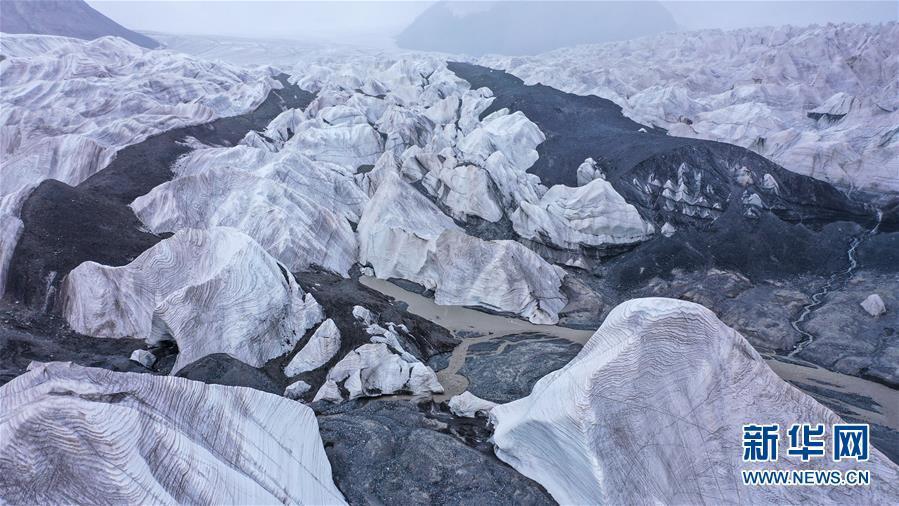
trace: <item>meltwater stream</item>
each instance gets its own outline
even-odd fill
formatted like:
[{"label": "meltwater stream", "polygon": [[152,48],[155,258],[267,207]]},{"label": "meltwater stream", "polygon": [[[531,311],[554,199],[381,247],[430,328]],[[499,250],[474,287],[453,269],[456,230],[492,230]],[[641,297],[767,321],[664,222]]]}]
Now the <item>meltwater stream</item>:
[{"label": "meltwater stream", "polygon": [[811,302],[805,305],[797,318],[791,322],[791,326],[803,337],[787,357],[794,357],[815,340],[814,335],[805,330],[801,326],[811,314],[823,304],[825,296],[831,291],[838,282],[845,282],[849,280],[858,266],[856,255],[857,249],[865,239],[876,234],[882,221],[882,211],[878,210],[875,226],[865,234],[851,238],[847,254],[849,263],[846,269],[833,273],[820,290],[811,296]]}]

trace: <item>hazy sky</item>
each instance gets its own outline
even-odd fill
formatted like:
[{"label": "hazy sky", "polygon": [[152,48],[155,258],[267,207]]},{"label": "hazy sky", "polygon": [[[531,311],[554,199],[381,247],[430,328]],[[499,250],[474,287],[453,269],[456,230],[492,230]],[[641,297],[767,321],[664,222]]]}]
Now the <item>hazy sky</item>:
[{"label": "hazy sky", "polygon": [[[365,37],[388,38],[400,31],[432,2],[412,0],[372,1],[239,0],[235,1],[205,0],[87,0],[93,7],[128,28],[176,33],[300,39],[334,38],[352,42]],[[878,22],[896,20],[899,15],[899,1],[825,1],[815,0],[786,2],[733,0],[693,1],[668,0],[663,2],[679,25],[686,29],[709,28],[730,28],[787,24],[803,25],[817,23],[849,21],[854,22]],[[484,2],[460,2],[457,11],[478,10]]]}]

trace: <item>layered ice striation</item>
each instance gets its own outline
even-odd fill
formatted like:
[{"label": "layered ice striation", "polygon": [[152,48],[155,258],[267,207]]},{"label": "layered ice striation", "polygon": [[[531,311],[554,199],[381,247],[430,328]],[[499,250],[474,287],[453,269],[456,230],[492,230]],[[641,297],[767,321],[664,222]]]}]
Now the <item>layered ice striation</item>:
[{"label": "layered ice striation", "polygon": [[139,219],[154,233],[171,232],[187,228],[202,228],[220,226],[234,227],[251,236],[268,252],[294,272],[317,266],[345,276],[357,257],[357,241],[348,219],[358,220],[361,205],[367,198],[344,173],[330,165],[314,162],[300,154],[287,152],[275,153],[245,146],[233,148],[217,148],[196,151],[186,157],[179,166],[180,176],[153,189],[149,194],[139,197],[131,205]]},{"label": "layered ice striation", "polygon": [[564,249],[577,249],[581,246],[597,247],[635,243],[648,239],[654,231],[654,226],[644,221],[635,207],[627,202],[606,180],[598,178],[576,188],[559,185],[552,186],[537,203],[522,202],[518,210],[511,217],[515,231],[523,237]]},{"label": "layered ice striation", "polygon": [[344,504],[344,497],[334,484],[313,411],[299,403],[250,388],[210,385],[182,378],[136,373],[122,373],[58,362],[32,365],[29,371],[0,388],[0,400],[5,409],[0,419],[0,497],[14,504],[80,504],[85,503],[151,504]]},{"label": "layered ice striation", "polygon": [[233,228],[217,227],[206,230],[186,229],[158,243],[124,267],[110,267],[91,262],[82,263],[65,278],[61,291],[63,315],[74,330],[85,335],[106,338],[137,338],[152,343],[173,339],[178,345],[179,352],[172,373],[209,354],[226,353],[250,366],[259,367],[271,359],[291,351],[307,330],[324,318],[323,309],[310,294],[305,294],[290,272],[267,253],[248,236]]},{"label": "layered ice striation", "polygon": [[538,255],[517,242],[506,240],[487,241],[468,235],[430,201],[396,175],[391,175],[380,186],[366,208],[358,227],[360,243],[360,263],[372,265],[377,276],[384,279],[399,278],[412,281],[434,291],[435,302],[446,305],[475,305],[494,310],[515,313],[535,323],[555,323],[567,300],[560,290],[563,274],[561,270],[549,264]]},{"label": "layered ice striation", "polygon": [[22,204],[34,188],[44,179],[55,179],[74,186],[107,166],[122,148],[142,141],[155,134],[180,127],[205,123],[220,117],[242,114],[255,109],[278,84],[268,66],[249,70],[221,63],[212,63],[168,51],[148,50],[116,37],[103,37],[90,41],[55,36],[3,34],[0,44],[0,80],[3,88],[0,103],[0,240],[0,296],[5,290],[7,269],[23,227],[19,214]]},{"label": "layered ice striation", "polygon": [[[497,455],[520,472],[540,483],[560,504],[695,503],[714,497],[718,503],[784,504],[807,501],[888,502],[899,493],[899,468],[873,447],[865,468],[881,478],[864,487],[746,487],[741,480],[741,468],[818,470],[822,463],[788,454],[785,432],[792,423],[822,423],[828,427],[841,421],[838,416],[778,377],[740,334],[723,324],[712,312],[699,305],[673,299],[647,298],[628,301],[615,308],[581,351],[569,364],[539,380],[528,397],[492,408],[490,415],[495,427],[493,438]],[[742,461],[742,424],[777,423],[783,431],[778,461],[758,465]],[[827,467],[842,470],[857,468],[855,461],[832,462],[827,456]]]}]

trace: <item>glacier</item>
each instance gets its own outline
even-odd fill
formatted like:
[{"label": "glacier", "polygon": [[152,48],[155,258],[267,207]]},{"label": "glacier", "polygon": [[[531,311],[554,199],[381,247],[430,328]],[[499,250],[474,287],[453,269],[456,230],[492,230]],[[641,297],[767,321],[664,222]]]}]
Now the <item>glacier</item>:
[{"label": "glacier", "polygon": [[749,148],[790,170],[846,187],[872,191],[899,192],[899,83],[894,76],[899,75],[899,22],[877,24],[839,24],[674,32],[623,41],[563,48],[534,56],[483,56],[477,62],[490,67],[501,68],[523,79],[527,84],[542,83],[573,94],[601,96],[619,104],[627,117],[644,124],[665,128],[671,135],[721,141]]}]

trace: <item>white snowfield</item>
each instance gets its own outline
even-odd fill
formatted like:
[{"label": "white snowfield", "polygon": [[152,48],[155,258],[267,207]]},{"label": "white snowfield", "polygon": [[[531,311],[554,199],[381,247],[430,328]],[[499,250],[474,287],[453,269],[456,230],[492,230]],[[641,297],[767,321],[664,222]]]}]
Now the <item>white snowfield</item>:
[{"label": "white snowfield", "polygon": [[32,363],[30,370],[0,388],[0,490],[0,497],[12,504],[342,504],[346,501],[333,482],[330,463],[326,457],[313,410],[300,403],[249,388],[212,385],[180,378],[137,373],[122,373],[58,362],[43,364]]},{"label": "white snowfield", "polygon": [[604,97],[621,106],[625,115],[641,123],[667,128],[670,135],[717,140],[749,148],[790,170],[847,187],[884,192],[899,192],[899,46],[899,22],[874,25],[856,24],[768,27],[728,31],[712,30],[672,33],[620,42],[565,48],[530,57],[487,56],[478,61],[485,66],[505,69],[530,84],[540,83],[571,93]]},{"label": "white snowfield", "polygon": [[[784,504],[834,502],[873,504],[893,502],[899,492],[899,468],[872,446],[870,460],[862,465],[854,461],[833,462],[829,455],[803,463],[799,457],[788,455],[789,439],[781,433],[778,462],[755,464],[742,462],[742,424],[777,423],[784,431],[793,423],[826,424],[829,438],[831,424],[842,422],[838,416],[778,377],[740,334],[723,324],[711,311],[697,304],[671,299],[651,298],[630,300],[616,307],[572,362],[538,381],[529,396],[491,409],[490,414],[495,430],[493,438],[497,456],[540,484],[561,504],[693,504],[710,501],[720,504]],[[872,474],[870,487],[754,487],[742,485],[740,469],[868,469]]]},{"label": "white snowfield", "polygon": [[290,272],[276,261],[248,236],[232,228],[218,227],[206,230],[186,229],[150,248],[125,267],[109,267],[90,262],[82,263],[66,277],[61,288],[64,316],[73,330],[86,335],[107,338],[129,337],[143,339],[152,344],[165,340],[177,341],[179,352],[171,373],[205,356],[216,353],[226,353],[251,366],[260,367],[273,358],[291,351],[307,330],[324,319],[323,309],[310,294],[305,294]]}]

